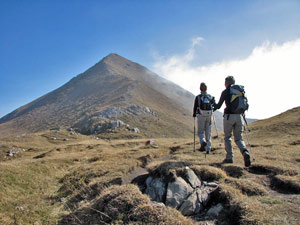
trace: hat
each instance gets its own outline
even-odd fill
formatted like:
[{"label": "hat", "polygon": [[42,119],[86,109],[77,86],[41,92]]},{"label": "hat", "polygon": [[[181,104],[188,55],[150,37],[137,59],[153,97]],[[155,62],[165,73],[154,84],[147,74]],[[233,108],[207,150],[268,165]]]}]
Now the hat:
[{"label": "hat", "polygon": [[230,85],[235,84],[235,80],[233,76],[227,76],[225,79],[226,82]]},{"label": "hat", "polygon": [[202,91],[206,91],[207,89],[207,87],[205,83],[203,81],[200,85],[200,90]]}]

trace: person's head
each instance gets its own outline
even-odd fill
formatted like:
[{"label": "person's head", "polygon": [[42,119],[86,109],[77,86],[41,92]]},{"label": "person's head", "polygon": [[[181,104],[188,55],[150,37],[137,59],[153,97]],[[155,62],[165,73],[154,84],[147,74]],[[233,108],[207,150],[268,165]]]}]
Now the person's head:
[{"label": "person's head", "polygon": [[231,85],[235,84],[235,80],[233,76],[227,76],[225,79],[225,86],[227,87]]},{"label": "person's head", "polygon": [[202,91],[206,91],[207,89],[207,87],[205,83],[203,81],[200,85],[200,90]]}]

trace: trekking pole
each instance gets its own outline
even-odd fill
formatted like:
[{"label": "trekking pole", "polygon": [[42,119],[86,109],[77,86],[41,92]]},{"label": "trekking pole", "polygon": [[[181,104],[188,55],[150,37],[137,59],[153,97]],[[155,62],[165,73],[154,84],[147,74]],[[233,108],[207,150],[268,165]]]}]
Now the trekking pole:
[{"label": "trekking pole", "polygon": [[246,126],[244,126],[244,129],[245,133],[248,143],[251,155],[252,155],[253,161],[255,161],[255,158],[251,148],[251,146],[247,132]]},{"label": "trekking pole", "polygon": [[217,136],[213,137],[215,138],[218,138],[218,130],[217,131],[216,120],[214,114],[211,115],[213,115],[213,119],[215,128],[217,135]]},{"label": "trekking pole", "polygon": [[194,153],[195,151],[195,116],[194,118]]},{"label": "trekking pole", "polygon": [[[254,162],[255,160],[255,158],[251,148],[251,144],[249,140],[248,134],[247,133],[247,129],[246,125],[245,125],[244,126],[244,131],[246,136],[250,151],[250,152],[252,156]],[[248,124],[246,120],[245,115],[243,115],[243,120],[244,118],[245,124],[247,124]]]}]

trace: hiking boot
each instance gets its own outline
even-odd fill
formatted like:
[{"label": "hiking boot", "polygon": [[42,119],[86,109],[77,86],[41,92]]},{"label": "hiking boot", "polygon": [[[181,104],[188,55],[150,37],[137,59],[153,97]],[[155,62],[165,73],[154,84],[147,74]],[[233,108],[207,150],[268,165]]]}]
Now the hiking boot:
[{"label": "hiking boot", "polygon": [[200,149],[198,150],[202,152],[205,151],[205,148],[207,144],[205,143],[207,142],[202,142],[201,145]]},{"label": "hiking boot", "polygon": [[249,167],[251,165],[250,156],[248,150],[244,150],[243,152],[244,162],[245,167]]},{"label": "hiking boot", "polygon": [[210,154],[210,151],[206,151],[206,154]]},{"label": "hiking boot", "polygon": [[233,159],[225,159],[221,162],[224,163],[233,163]]}]

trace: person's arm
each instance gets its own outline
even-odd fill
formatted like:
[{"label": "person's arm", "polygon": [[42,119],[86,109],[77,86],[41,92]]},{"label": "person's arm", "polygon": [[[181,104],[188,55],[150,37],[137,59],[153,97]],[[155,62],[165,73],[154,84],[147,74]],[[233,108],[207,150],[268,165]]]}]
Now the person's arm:
[{"label": "person's arm", "polygon": [[227,91],[223,91],[219,100],[218,104],[215,104],[214,107],[214,111],[220,108],[221,108],[222,105],[225,100],[226,92]]},{"label": "person's arm", "polygon": [[197,95],[194,102],[193,115],[193,117],[197,117],[196,116],[198,105],[197,97],[198,97]]}]

